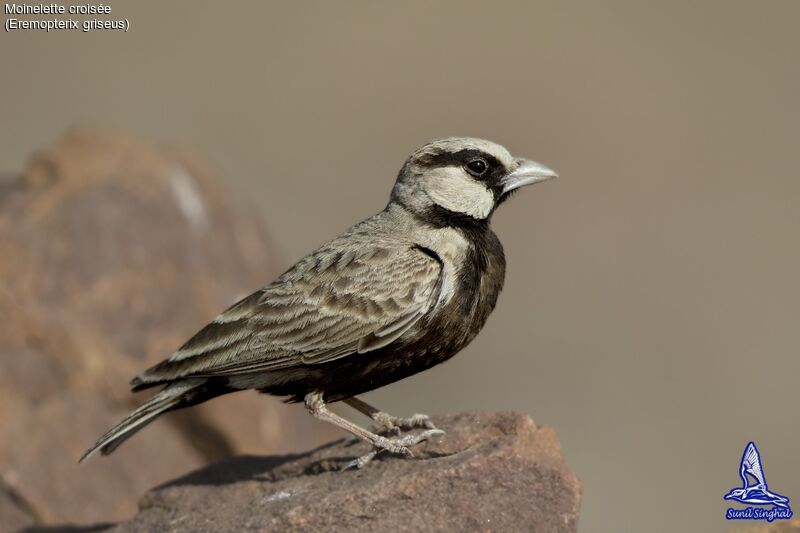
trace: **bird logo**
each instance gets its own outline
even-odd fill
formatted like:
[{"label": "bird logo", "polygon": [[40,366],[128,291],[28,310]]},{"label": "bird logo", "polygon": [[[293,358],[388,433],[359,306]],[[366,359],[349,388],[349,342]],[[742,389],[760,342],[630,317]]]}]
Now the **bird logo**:
[{"label": "bird logo", "polygon": [[789,499],[785,496],[770,491],[767,484],[760,454],[756,444],[751,441],[746,445],[740,463],[739,474],[744,486],[731,489],[728,493],[724,495],[724,500],[734,500],[744,504],[762,506],[772,506],[771,509],[760,509],[751,507],[737,510],[728,508],[727,519],[763,519],[771,521],[777,518],[782,519],[792,518],[792,511],[789,505]]}]

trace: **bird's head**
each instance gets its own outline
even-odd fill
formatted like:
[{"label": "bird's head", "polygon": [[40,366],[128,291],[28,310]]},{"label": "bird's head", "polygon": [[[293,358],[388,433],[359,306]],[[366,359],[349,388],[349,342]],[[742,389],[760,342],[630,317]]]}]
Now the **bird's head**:
[{"label": "bird's head", "polygon": [[727,500],[730,499],[739,500],[745,496],[745,489],[739,488],[735,488],[737,489],[733,489],[723,497]]},{"label": "bird's head", "polygon": [[429,143],[416,150],[405,163],[398,177],[392,193],[392,200],[400,203],[414,212],[423,213],[431,209],[442,209],[458,215],[466,215],[478,220],[488,220],[496,208],[520,187],[544,181],[558,176],[553,170],[537,162],[512,156],[504,147],[486,140],[471,138],[447,138]]}]

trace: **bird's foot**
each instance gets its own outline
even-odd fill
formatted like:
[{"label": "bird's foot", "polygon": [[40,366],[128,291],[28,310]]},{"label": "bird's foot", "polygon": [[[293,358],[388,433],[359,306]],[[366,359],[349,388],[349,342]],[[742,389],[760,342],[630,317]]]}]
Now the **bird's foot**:
[{"label": "bird's foot", "polygon": [[423,428],[429,430],[438,430],[428,415],[422,414],[415,414],[409,417],[404,418],[394,416],[385,412],[379,411],[371,415],[372,419],[386,429],[389,433],[398,434],[404,430],[410,430],[418,428]]},{"label": "bird's foot", "polygon": [[373,443],[374,447],[372,451],[359,457],[345,465],[344,470],[354,468],[359,469],[363,467],[372,460],[375,456],[384,451],[398,455],[402,455],[408,457],[413,457],[410,447],[434,437],[444,435],[444,431],[434,428],[415,434],[410,434],[402,437],[388,438],[379,436]]}]

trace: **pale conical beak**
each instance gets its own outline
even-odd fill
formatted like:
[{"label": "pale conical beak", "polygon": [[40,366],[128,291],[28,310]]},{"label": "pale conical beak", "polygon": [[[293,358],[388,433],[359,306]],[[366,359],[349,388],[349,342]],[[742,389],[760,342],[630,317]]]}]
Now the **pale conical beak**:
[{"label": "pale conical beak", "polygon": [[503,186],[502,193],[504,194],[523,186],[541,182],[558,177],[557,173],[548,167],[540,163],[531,160],[523,159],[517,159],[518,167],[503,178],[501,182]]}]

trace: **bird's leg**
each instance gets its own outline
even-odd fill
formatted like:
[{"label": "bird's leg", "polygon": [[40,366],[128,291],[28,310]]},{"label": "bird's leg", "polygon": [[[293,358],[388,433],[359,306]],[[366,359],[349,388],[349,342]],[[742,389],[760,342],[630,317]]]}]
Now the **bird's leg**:
[{"label": "bird's leg", "polygon": [[382,411],[355,397],[343,400],[347,404],[387,429],[387,430],[396,434],[403,430],[410,430],[416,428],[424,428],[430,430],[438,430],[435,426],[428,415],[422,414],[415,414],[410,417],[405,418],[397,417]]},{"label": "bird's leg", "polygon": [[382,451],[411,457],[413,455],[408,447],[443,433],[439,430],[432,429],[417,435],[409,435],[405,437],[390,439],[373,433],[335,414],[328,409],[321,393],[313,392],[305,395],[305,404],[309,412],[316,418],[333,424],[370,443],[376,449],[345,465],[345,469],[352,467],[361,468]]}]

